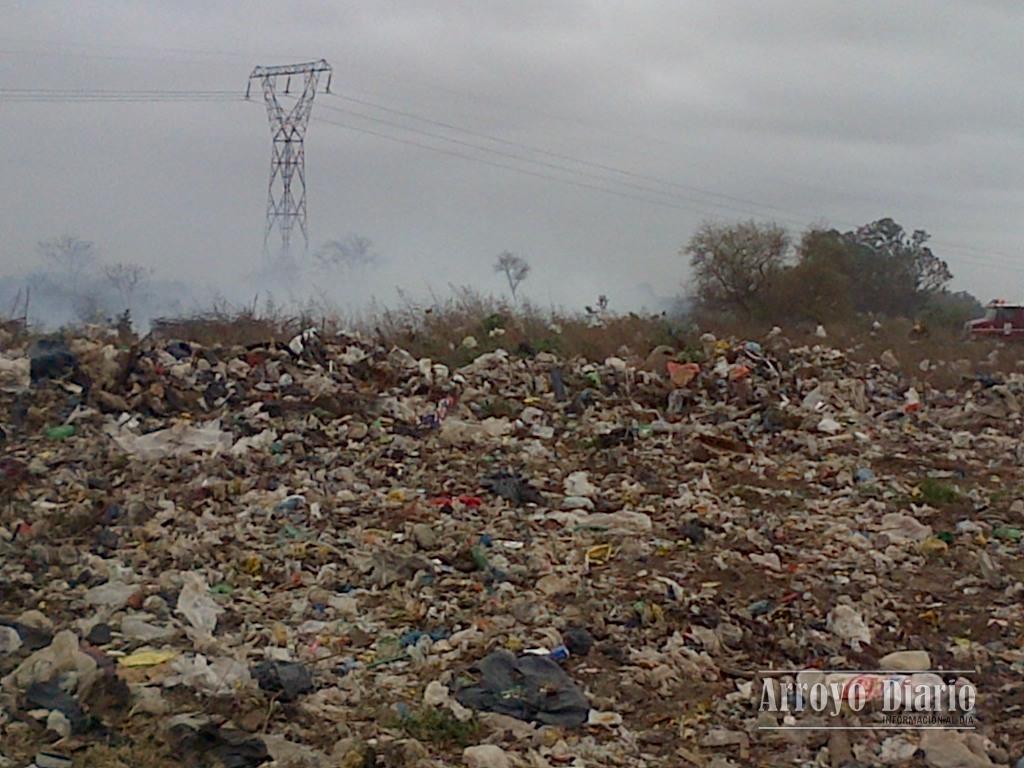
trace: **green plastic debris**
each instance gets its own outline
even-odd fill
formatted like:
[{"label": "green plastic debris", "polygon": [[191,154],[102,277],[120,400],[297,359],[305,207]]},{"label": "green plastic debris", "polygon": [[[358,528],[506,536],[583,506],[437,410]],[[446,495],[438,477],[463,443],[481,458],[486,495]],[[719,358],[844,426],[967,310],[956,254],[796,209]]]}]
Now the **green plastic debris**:
[{"label": "green plastic debris", "polygon": [[60,425],[47,428],[46,432],[46,436],[51,439],[58,440],[63,440],[73,436],[76,431],[74,425]]},{"label": "green plastic debris", "polygon": [[1022,539],[1022,532],[1019,528],[1007,526],[1000,526],[993,529],[993,537],[1017,542]]},{"label": "green plastic debris", "polygon": [[489,569],[490,564],[481,546],[475,546],[471,548],[471,555],[474,562],[478,569],[485,571]]},{"label": "green plastic debris", "polygon": [[949,545],[952,545],[954,542],[954,536],[951,532],[947,532],[943,531],[936,534],[936,538],[937,538]]}]

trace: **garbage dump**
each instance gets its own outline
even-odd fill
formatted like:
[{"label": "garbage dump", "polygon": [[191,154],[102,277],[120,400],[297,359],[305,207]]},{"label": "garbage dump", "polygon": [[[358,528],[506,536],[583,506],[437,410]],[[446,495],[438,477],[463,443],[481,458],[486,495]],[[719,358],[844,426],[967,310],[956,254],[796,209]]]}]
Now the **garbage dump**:
[{"label": "garbage dump", "polygon": [[[190,339],[80,337],[29,345],[6,344],[0,358],[0,760],[2,766],[554,766],[1008,766],[1024,759],[1024,485],[1021,475],[1024,374],[981,374],[949,362],[949,386],[937,387],[889,353],[878,364],[854,362],[822,333],[810,345],[703,338],[701,355],[661,346],[647,359],[627,353],[603,361],[489,350],[459,369],[345,334],[325,335],[311,329],[286,343],[207,347]],[[958,691],[969,681],[977,693],[961,729],[894,728],[875,707],[817,712],[765,708],[765,698],[793,703],[793,682],[837,671],[937,676]]]}]

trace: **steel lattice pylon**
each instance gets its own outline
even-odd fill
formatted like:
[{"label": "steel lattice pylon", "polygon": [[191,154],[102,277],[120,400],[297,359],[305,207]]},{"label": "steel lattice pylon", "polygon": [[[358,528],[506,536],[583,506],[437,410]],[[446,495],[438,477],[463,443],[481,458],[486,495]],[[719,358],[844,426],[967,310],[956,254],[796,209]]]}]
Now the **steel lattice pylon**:
[{"label": "steel lattice pylon", "polygon": [[[325,90],[329,93],[332,69],[325,59],[313,62],[280,66],[257,66],[250,75],[245,98],[249,98],[253,79],[261,83],[272,135],[272,151],[264,242],[265,255],[270,256],[269,246],[271,234],[275,227],[279,230],[281,238],[281,257],[287,259],[290,255],[292,230],[297,223],[308,250],[308,234],[304,156],[304,139],[321,73],[327,72],[328,78]],[[291,76],[302,76],[302,90],[296,97],[296,103],[287,110],[279,104],[277,89],[278,78],[286,78],[284,94],[291,95]]]}]

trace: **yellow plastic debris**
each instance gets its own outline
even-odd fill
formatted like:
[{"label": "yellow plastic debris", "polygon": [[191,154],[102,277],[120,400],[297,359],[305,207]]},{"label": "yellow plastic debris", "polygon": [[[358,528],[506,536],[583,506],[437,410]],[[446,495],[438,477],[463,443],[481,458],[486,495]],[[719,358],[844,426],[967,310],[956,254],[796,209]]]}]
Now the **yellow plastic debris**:
[{"label": "yellow plastic debris", "polygon": [[928,556],[935,556],[945,554],[949,548],[946,542],[934,536],[930,536],[921,542],[918,547],[921,554]]},{"label": "yellow plastic debris", "polygon": [[585,553],[585,565],[602,565],[607,563],[613,556],[613,550],[611,544],[603,544],[589,547]]},{"label": "yellow plastic debris", "polygon": [[243,572],[251,576],[255,576],[261,573],[263,569],[263,562],[259,555],[255,554],[249,554],[244,557],[240,564],[240,567]]},{"label": "yellow plastic debris", "polygon": [[288,629],[283,623],[277,621],[272,624],[272,636],[275,644],[279,646],[287,646],[289,638]]},{"label": "yellow plastic debris", "polygon": [[142,650],[121,658],[117,661],[121,666],[128,667],[143,667],[156,666],[167,662],[177,657],[178,652],[170,650]]}]

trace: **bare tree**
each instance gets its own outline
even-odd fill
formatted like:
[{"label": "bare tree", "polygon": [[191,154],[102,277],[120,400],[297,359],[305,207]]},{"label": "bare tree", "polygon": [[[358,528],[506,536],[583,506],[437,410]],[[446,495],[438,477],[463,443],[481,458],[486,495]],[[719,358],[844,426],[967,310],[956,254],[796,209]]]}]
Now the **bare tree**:
[{"label": "bare tree", "polygon": [[151,275],[152,271],[148,268],[138,264],[126,262],[118,262],[103,266],[103,274],[107,281],[117,292],[121,302],[122,308],[127,309],[131,307],[135,292],[139,286]]},{"label": "bare tree", "polygon": [[38,243],[37,250],[44,259],[48,261],[59,271],[66,275],[72,288],[77,290],[83,275],[93,267],[96,261],[96,250],[93,242],[83,240],[72,234],[65,234]]},{"label": "bare tree", "polygon": [[729,225],[706,222],[700,226],[683,251],[689,257],[697,287],[697,297],[701,304],[712,308],[738,310],[746,316],[751,314],[755,298],[762,293],[784,265],[790,244],[785,230],[776,224],[759,224],[753,220]]},{"label": "bare tree", "polygon": [[531,268],[528,262],[523,258],[508,251],[504,251],[498,256],[494,266],[494,272],[505,275],[513,301],[517,303],[517,290],[519,286],[527,277]]}]

